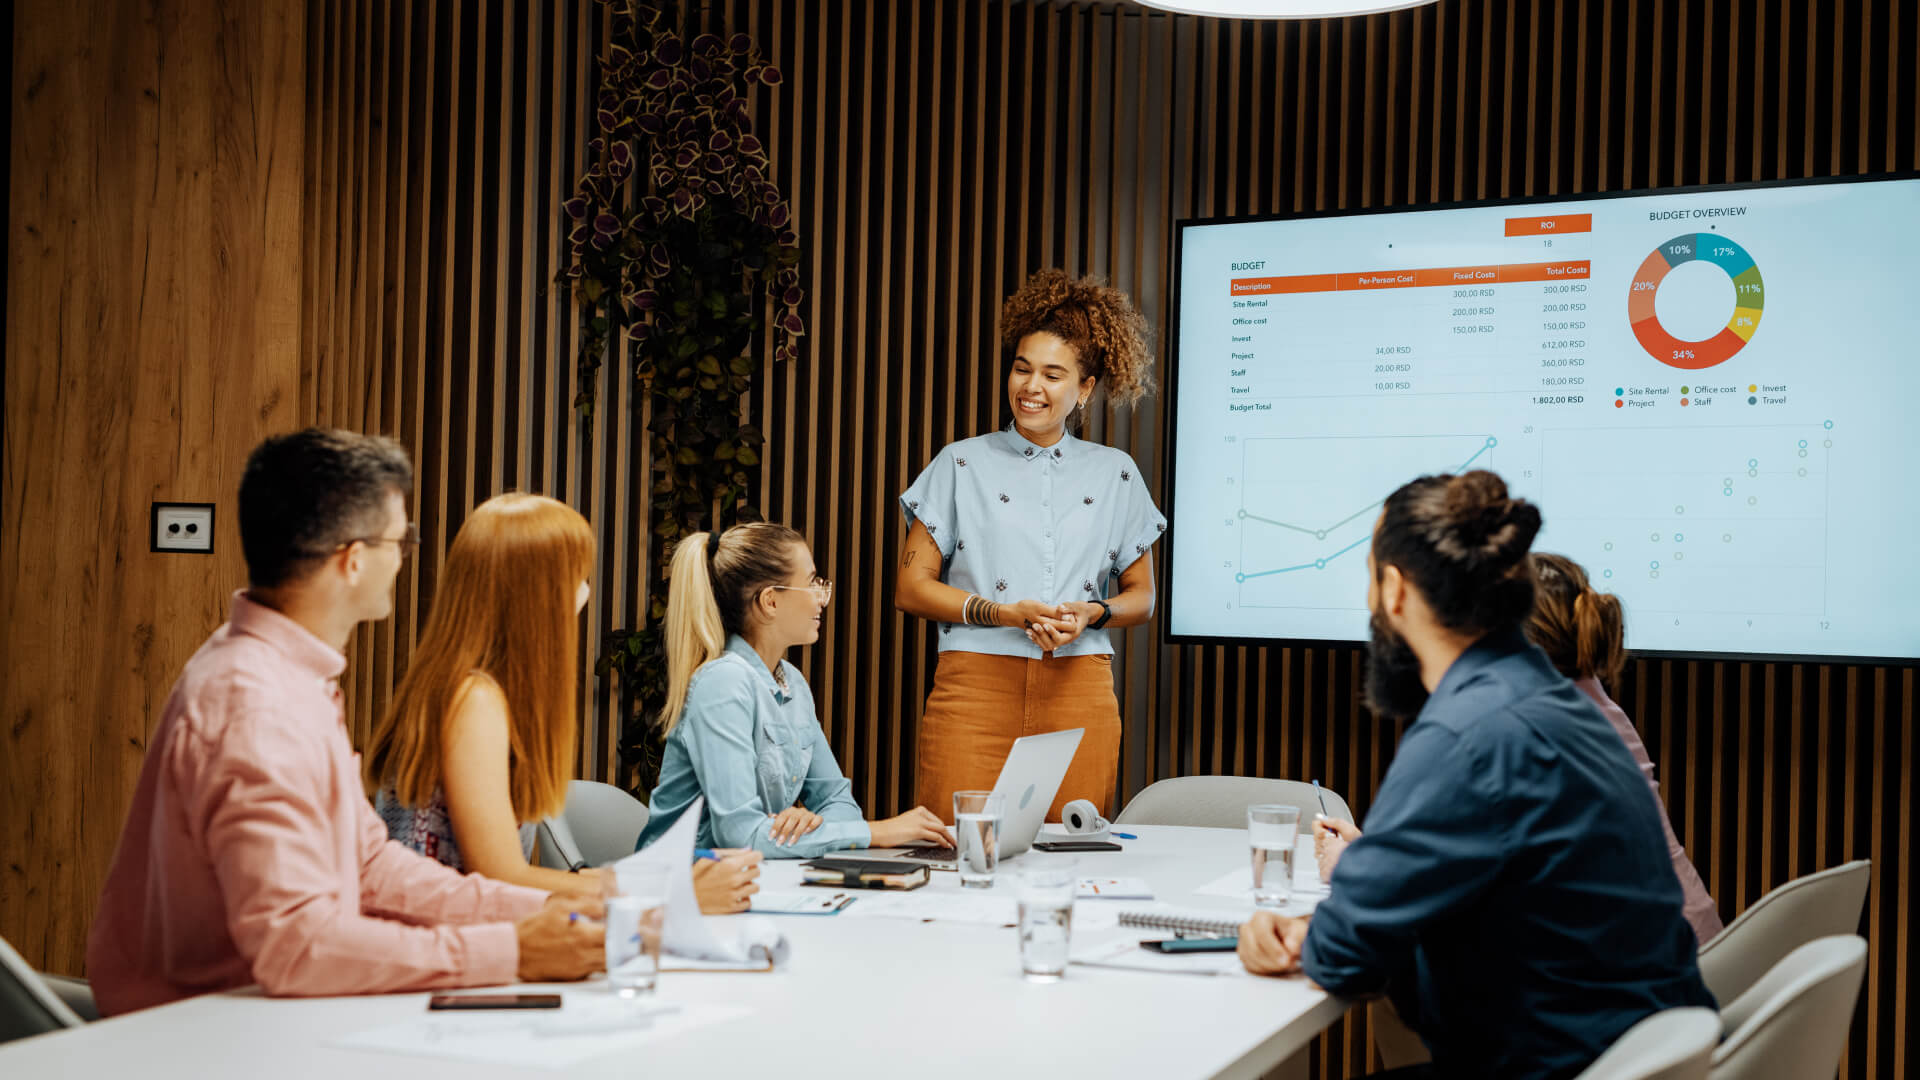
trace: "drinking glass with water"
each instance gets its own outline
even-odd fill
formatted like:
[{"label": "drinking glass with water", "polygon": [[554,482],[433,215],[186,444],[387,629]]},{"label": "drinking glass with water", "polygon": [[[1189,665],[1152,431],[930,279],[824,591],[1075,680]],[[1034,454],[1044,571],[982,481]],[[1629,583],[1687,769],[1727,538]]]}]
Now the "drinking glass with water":
[{"label": "drinking glass with water", "polygon": [[961,885],[968,888],[988,888],[992,886],[998,855],[998,837],[1003,814],[1004,796],[988,791],[957,791],[953,794],[958,875]]},{"label": "drinking glass with water", "polygon": [[1254,902],[1257,907],[1278,909],[1290,900],[1299,811],[1297,807],[1281,805],[1252,805],[1247,811]]},{"label": "drinking glass with water", "polygon": [[620,873],[619,882],[623,894],[606,899],[605,964],[610,989],[621,997],[636,997],[653,991],[657,987],[669,872],[663,867],[647,867]]},{"label": "drinking glass with water", "polygon": [[1023,857],[1022,865],[1014,875],[1018,910],[1018,930],[1023,974],[1029,982],[1049,983],[1059,981],[1064,975],[1069,958],[1073,907],[1077,889],[1076,866],[1071,858],[1043,858],[1031,854]]}]

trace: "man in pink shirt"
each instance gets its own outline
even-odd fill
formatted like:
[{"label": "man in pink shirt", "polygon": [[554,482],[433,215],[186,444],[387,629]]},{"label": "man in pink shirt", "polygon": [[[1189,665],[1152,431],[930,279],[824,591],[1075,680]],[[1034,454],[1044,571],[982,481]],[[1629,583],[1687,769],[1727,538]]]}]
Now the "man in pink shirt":
[{"label": "man in pink shirt", "polygon": [[389,616],[397,570],[418,536],[404,515],[413,476],[404,451],[388,439],[311,429],[266,440],[249,458],[240,493],[240,523],[251,588],[234,593],[230,616],[188,663],[165,704],[92,926],[87,963],[101,1013],[111,1015],[256,982],[274,996],[379,993],[586,977],[601,967],[602,939],[598,906],[454,872],[393,842],[367,800],[343,718],[337,678],[345,668],[343,649],[356,624]]}]

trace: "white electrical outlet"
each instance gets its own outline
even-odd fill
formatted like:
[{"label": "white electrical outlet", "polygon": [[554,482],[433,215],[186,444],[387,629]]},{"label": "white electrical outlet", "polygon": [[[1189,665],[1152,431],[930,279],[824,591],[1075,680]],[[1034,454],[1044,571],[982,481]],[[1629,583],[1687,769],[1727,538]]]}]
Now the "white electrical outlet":
[{"label": "white electrical outlet", "polygon": [[212,553],[213,549],[215,508],[213,503],[170,503],[154,502],[151,511],[152,534],[151,551],[158,552]]}]

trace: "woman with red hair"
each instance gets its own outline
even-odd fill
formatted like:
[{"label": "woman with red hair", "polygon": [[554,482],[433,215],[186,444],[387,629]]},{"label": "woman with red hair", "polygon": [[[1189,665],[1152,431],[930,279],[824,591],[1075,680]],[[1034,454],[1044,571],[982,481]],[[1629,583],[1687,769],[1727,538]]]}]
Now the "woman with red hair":
[{"label": "woman with red hair", "polygon": [[[614,889],[611,870],[593,868],[577,874],[533,865],[534,824],[563,810],[575,760],[579,720],[576,707],[580,611],[586,603],[595,548],[591,527],[577,511],[551,498],[510,492],[477,506],[449,549],[429,618],[390,707],[377,725],[364,756],[364,778],[393,839],[455,868],[560,894],[599,896]],[[703,910],[713,913],[746,910],[757,887],[758,853],[731,853],[721,860],[701,860],[694,871]]]}]

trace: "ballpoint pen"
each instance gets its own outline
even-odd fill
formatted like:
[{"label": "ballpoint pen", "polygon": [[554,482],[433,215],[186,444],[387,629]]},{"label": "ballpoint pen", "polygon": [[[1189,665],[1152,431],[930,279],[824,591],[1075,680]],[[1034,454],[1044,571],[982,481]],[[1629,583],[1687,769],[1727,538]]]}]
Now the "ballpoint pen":
[{"label": "ballpoint pen", "polygon": [[1324,797],[1324,792],[1318,783],[1317,779],[1313,779],[1312,783],[1319,801],[1323,818],[1327,813],[1327,808]]}]

